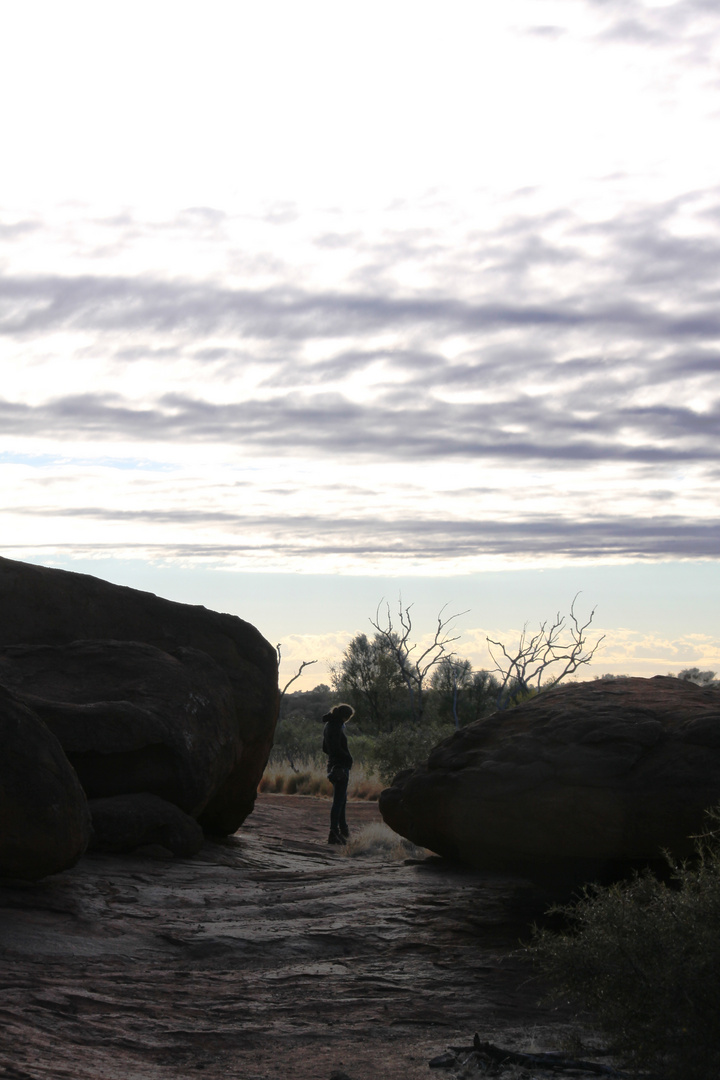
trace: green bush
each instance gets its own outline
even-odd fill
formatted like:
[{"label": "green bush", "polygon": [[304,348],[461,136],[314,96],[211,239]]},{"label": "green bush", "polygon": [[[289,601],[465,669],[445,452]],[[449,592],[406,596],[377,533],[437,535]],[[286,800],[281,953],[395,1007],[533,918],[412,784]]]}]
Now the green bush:
[{"label": "green bush", "polygon": [[370,756],[370,763],[384,782],[390,783],[395,775],[404,770],[425,761],[434,746],[453,732],[453,724],[431,724],[419,726],[411,721],[398,726],[389,732],[378,736]]},{"label": "green bush", "polygon": [[322,755],[322,746],[323,726],[317,719],[299,714],[293,714],[280,720],[276,729],[273,746],[270,755],[270,764],[278,764],[287,760],[292,765],[305,758],[312,758]]},{"label": "green bush", "polygon": [[554,909],[568,920],[566,931],[538,930],[530,949],[557,996],[569,999],[592,1013],[617,1052],[623,1055],[630,1066],[661,1074],[664,1080],[705,1080],[720,1075],[720,811],[711,811],[712,830],[697,843],[697,860],[682,865],[668,859],[669,880],[659,880],[648,871],[608,887],[587,887],[577,903]]},{"label": "green bush", "polygon": [[351,721],[346,728],[346,732],[350,752],[356,764],[369,764],[372,760],[375,747],[376,739],[370,735],[360,734],[355,734],[353,730],[353,721]]}]

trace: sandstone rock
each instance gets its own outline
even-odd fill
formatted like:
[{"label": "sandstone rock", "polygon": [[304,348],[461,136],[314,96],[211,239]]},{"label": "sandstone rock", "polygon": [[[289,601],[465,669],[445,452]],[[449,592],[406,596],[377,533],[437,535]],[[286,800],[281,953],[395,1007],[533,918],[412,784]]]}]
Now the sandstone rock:
[{"label": "sandstone rock", "polygon": [[142,793],[90,800],[89,807],[92,818],[92,837],[90,845],[92,849],[114,852],[129,851],[145,845],[159,845],[180,857],[190,857],[200,850],[204,837],[203,830],[196,821],[173,804],[152,794]]},{"label": "sandstone rock", "polygon": [[[0,1073],[4,1080],[142,1080],[328,1080],[333,1069],[344,1069],[355,1080],[447,1080],[449,1074],[427,1068],[426,1062],[449,1044],[467,1045],[476,1029],[499,1044],[523,1048],[530,1037],[552,1047],[571,1032],[569,1009],[538,1008],[540,987],[516,942],[529,936],[528,922],[513,912],[517,881],[454,871],[446,865],[407,865],[380,855],[361,860],[344,857],[327,844],[328,802],[303,796],[261,795],[241,835],[205,845],[195,858],[167,860],[159,874],[142,854],[119,857],[98,852],[37,888],[0,888],[0,950],[3,977]],[[376,804],[361,800],[348,809],[353,828],[379,819]]]},{"label": "sandstone rock", "polygon": [[205,652],[179,647],[172,656],[152,646],[136,642],[82,641],[68,645],[12,646],[0,650],[0,680],[30,706],[56,736],[75,771],[89,800],[129,793],[149,792],[197,817],[226,780],[234,761],[236,720],[234,702],[228,678],[223,671]]},{"label": "sandstone rock", "polygon": [[169,654],[185,646],[206,652],[224,671],[230,683],[235,709],[234,742],[226,778],[201,813],[200,821],[210,832],[233,833],[253,808],[258,783],[264,769],[272,743],[278,708],[277,667],[275,650],[252,625],[232,615],[213,612],[202,607],[176,603],[138,590],[117,586],[90,576],[31,565],[0,558],[0,601],[4,616],[0,626],[0,645],[59,645],[81,640],[98,639],[147,643]]},{"label": "sandstone rock", "polygon": [[90,834],[90,817],[86,799],[77,777],[56,738],[29,708],[0,685],[0,876],[34,880],[63,870],[73,865],[86,849]]},{"label": "sandstone rock", "polygon": [[720,802],[720,691],[673,678],[660,676],[581,683],[546,691],[523,705],[467,726],[437,746],[424,765],[400,774],[380,797],[379,807],[385,821],[401,835],[442,855],[482,869],[510,869],[537,876],[567,872],[572,876],[608,877],[625,867],[658,860],[664,848],[681,858],[692,852],[690,836],[704,830],[706,809]]}]

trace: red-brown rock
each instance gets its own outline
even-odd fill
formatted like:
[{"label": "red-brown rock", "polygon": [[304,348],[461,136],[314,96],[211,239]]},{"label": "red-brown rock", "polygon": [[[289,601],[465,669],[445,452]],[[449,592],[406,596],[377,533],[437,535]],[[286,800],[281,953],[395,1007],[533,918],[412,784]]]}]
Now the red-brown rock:
[{"label": "red-brown rock", "polygon": [[657,860],[665,848],[680,858],[692,853],[690,836],[704,830],[706,809],[720,802],[720,691],[670,677],[577,683],[547,691],[514,709],[496,713],[459,731],[433,749],[426,764],[400,774],[380,797],[380,810],[385,821],[399,834],[442,855],[484,869],[508,869],[541,876],[567,870],[570,876],[604,876],[625,866]]},{"label": "red-brown rock", "polygon": [[57,738],[79,778],[89,800],[142,792],[153,794],[197,818],[228,777],[234,759],[236,722],[234,701],[227,675],[205,652],[179,647],[173,656],[143,642],[78,641],[68,645],[12,646],[0,650],[0,682],[19,696],[40,717]]},{"label": "red-brown rock", "polygon": [[142,847],[159,845],[174,855],[185,858],[192,856],[200,850],[204,838],[202,829],[194,818],[186,814],[175,805],[155,795],[146,792],[89,800],[89,807],[92,818],[91,849],[110,852],[127,852]]},{"label": "red-brown rock", "polygon": [[253,808],[257,786],[271,749],[278,708],[277,665],[275,650],[252,625],[232,615],[213,612],[203,607],[176,603],[139,590],[117,586],[91,576],[31,565],[0,558],[0,605],[4,613],[0,626],[0,647],[12,645],[65,645],[76,641],[97,639],[145,643],[172,655],[180,647],[197,648],[212,658],[228,678],[234,702],[234,737],[227,764],[227,776],[202,811],[199,821],[207,830],[221,834],[233,833]]},{"label": "red-brown rock", "polygon": [[77,777],[56,738],[33,712],[0,685],[0,876],[33,880],[64,870],[73,865],[86,849],[90,834],[90,816],[86,799]]}]

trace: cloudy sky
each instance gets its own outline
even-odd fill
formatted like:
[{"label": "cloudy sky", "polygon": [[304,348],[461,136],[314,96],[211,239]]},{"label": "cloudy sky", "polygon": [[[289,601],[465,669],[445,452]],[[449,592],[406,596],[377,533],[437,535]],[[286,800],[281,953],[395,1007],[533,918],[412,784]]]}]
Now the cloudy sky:
[{"label": "cloudy sky", "polygon": [[446,601],[459,612],[460,651],[481,665],[486,633],[507,638],[577,601],[606,639],[592,670],[653,674],[690,666],[720,669],[720,519],[720,11],[715,0],[574,0],[294,2],[27,2],[2,13],[0,239],[0,457],[2,488],[0,555],[86,572],[247,617],[284,653],[288,678],[300,659],[319,659],[305,686],[321,680],[353,632],[366,629],[381,597],[413,603],[420,633]]}]

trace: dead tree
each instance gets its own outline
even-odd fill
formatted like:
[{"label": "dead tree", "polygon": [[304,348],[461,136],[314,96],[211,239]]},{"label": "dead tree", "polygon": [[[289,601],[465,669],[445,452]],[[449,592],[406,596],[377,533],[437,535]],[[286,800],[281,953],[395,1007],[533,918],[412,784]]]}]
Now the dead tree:
[{"label": "dead tree", "polygon": [[[280,725],[282,718],[280,707],[284,696],[290,685],[299,678],[305,668],[317,662],[316,659],[311,661],[303,661],[295,675],[290,679],[280,691],[278,701],[279,708],[277,725]],[[292,753],[286,750],[286,755],[289,763],[292,769],[296,774],[299,771],[295,764]],[[278,674],[281,664],[281,642],[276,646]]]},{"label": "dead tree", "polygon": [[454,651],[448,651],[447,647],[461,635],[449,636],[454,628],[449,625],[465,611],[446,618],[443,615],[446,605],[442,608],[437,617],[437,625],[432,642],[420,654],[412,655],[418,648],[418,644],[409,642],[412,631],[411,604],[404,608],[399,597],[398,608],[399,629],[394,628],[389,602],[386,606],[387,616],[385,625],[380,624],[381,601],[377,608],[375,620],[369,619],[372,625],[387,644],[389,652],[393,655],[409,693],[412,719],[418,724],[422,721],[425,705],[425,682],[430,671],[444,658],[448,659],[454,656]]},{"label": "dead tree", "polygon": [[[575,614],[574,607],[579,592],[574,598],[570,608],[569,623],[566,627],[566,618],[558,612],[552,624],[542,623],[536,634],[527,637],[527,623],[523,630],[517,650],[514,654],[509,653],[503,643],[486,637],[488,647],[501,681],[496,704],[501,709],[516,704],[525,697],[540,690],[544,679],[550,675],[550,685],[556,685],[580,667],[590,662],[605,636],[601,636],[592,647],[588,648],[587,632],[592,623],[595,612],[593,608],[586,622],[581,625]],[[494,646],[501,651],[497,656],[489,646]]]},{"label": "dead tree", "polygon": [[[297,672],[285,685],[280,691],[279,696],[279,701],[281,702],[290,685],[300,677],[305,668],[319,662],[316,660],[310,661],[303,661],[300,666]],[[277,660],[278,674],[281,664],[281,642],[276,646],[277,656]]]}]

